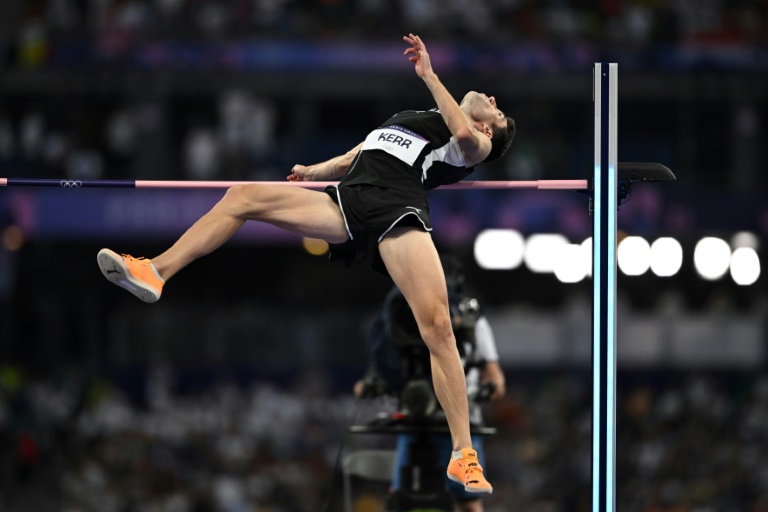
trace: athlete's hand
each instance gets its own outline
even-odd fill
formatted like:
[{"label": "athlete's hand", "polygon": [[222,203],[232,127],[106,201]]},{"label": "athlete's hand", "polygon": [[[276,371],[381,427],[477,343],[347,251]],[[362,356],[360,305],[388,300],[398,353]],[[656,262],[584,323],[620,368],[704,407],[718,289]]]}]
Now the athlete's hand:
[{"label": "athlete's hand", "polygon": [[425,45],[419,36],[410,33],[402,39],[412,46],[404,51],[404,55],[410,55],[409,60],[415,64],[415,69],[416,73],[420,78],[424,79],[433,72],[428,52]]},{"label": "athlete's hand", "polygon": [[307,166],[297,164],[291,169],[291,174],[287,176],[287,181],[309,181],[308,168]]}]

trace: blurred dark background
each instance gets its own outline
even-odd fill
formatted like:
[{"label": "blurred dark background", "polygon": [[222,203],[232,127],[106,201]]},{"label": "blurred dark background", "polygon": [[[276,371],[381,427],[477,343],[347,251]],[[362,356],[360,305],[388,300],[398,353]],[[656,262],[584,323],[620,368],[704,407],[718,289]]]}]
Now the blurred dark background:
[{"label": "blurred dark background", "polygon": [[[505,160],[478,169],[471,179],[515,180],[588,178],[593,167],[592,64],[600,60],[619,63],[619,161],[659,161],[675,171],[677,183],[638,186],[619,212],[620,237],[675,238],[683,249],[681,267],[672,277],[619,275],[618,509],[624,512],[768,512],[768,384],[765,275],[739,285],[731,272],[705,279],[695,267],[695,244],[704,237],[719,237],[733,250],[750,249],[764,270],[768,221],[766,126],[768,122],[768,3],[764,0],[603,0],[599,2],[506,0],[5,0],[0,3],[0,177],[88,179],[283,180],[294,163],[313,163],[345,152],[397,110],[433,108],[431,97],[402,54],[401,36],[412,31],[425,39],[436,72],[457,98],[470,88],[491,94],[517,122],[518,137]],[[18,189],[0,189],[0,511],[316,512],[330,488],[338,496],[338,479],[330,483],[334,458],[353,411],[351,385],[367,368],[365,338],[391,282],[361,266],[349,270],[308,253],[299,238],[251,225],[218,252],[190,266],[167,287],[161,302],[150,307],[103,281],[94,260],[100,247],[151,257],[162,251],[221,196],[224,191]],[[590,509],[591,397],[590,344],[591,280],[568,283],[527,269],[489,270],[476,263],[473,243],[484,228],[513,229],[523,236],[558,232],[577,245],[592,234],[586,196],[573,192],[435,191],[431,197],[436,242],[465,263],[470,292],[479,298],[494,329],[510,392],[502,403],[486,406],[486,418],[500,433],[488,440],[487,472],[496,489],[485,510],[580,511]],[[376,493],[358,493],[357,511],[381,510]],[[385,405],[366,402],[357,421]]]}]

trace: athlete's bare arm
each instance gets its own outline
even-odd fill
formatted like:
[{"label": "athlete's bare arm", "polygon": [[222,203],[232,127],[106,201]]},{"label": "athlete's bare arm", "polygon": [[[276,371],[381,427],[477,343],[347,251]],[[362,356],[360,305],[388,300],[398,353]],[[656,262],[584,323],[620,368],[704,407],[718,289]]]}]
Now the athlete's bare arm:
[{"label": "athlete's bare arm", "polygon": [[290,181],[324,181],[336,179],[344,176],[362,147],[363,143],[360,143],[354,148],[342,155],[335,157],[324,162],[308,166],[297,164],[292,168],[291,174],[286,177]]},{"label": "athlete's bare arm", "polygon": [[469,119],[461,109],[456,101],[440,81],[433,69],[424,43],[419,37],[413,34],[402,38],[412,46],[404,51],[404,55],[410,55],[409,60],[415,64],[415,70],[418,76],[423,79],[433,96],[450,131],[456,138],[464,154],[466,166],[470,167],[485,160],[491,150],[491,141],[489,137],[474,127]]}]

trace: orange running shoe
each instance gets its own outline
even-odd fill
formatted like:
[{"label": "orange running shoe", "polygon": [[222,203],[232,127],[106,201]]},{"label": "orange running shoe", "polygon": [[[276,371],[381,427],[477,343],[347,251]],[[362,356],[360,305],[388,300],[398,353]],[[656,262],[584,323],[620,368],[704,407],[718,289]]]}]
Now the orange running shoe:
[{"label": "orange running shoe", "polygon": [[120,255],[108,249],[102,249],[98,254],[97,258],[98,264],[104,276],[111,282],[127,290],[144,302],[153,303],[160,299],[164,282],[151,264],[150,259],[136,258],[126,254]]},{"label": "orange running shoe", "polygon": [[461,458],[456,458],[452,457],[447,470],[447,477],[453,481],[463,485],[466,492],[475,493],[491,494],[493,490],[492,486],[485,478],[483,474],[483,470],[478,461],[477,454],[473,449],[467,448],[461,449]]}]

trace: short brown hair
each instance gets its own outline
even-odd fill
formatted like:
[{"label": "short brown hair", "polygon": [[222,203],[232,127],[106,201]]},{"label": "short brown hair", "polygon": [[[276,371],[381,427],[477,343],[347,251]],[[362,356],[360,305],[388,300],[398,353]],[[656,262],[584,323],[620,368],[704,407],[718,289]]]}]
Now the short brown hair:
[{"label": "short brown hair", "polygon": [[506,118],[506,127],[500,126],[495,126],[492,131],[491,143],[492,145],[491,151],[484,161],[484,163],[488,163],[493,162],[499,159],[506,153],[513,141],[516,133],[515,122],[511,117],[507,116]]}]

